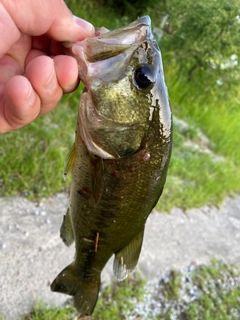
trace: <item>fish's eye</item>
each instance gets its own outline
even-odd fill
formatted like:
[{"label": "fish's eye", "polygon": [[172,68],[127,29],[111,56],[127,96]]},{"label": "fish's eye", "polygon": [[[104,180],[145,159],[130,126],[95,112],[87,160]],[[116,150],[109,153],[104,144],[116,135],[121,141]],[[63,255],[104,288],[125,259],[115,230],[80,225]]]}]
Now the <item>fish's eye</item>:
[{"label": "fish's eye", "polygon": [[154,73],[151,67],[147,65],[142,65],[135,70],[134,75],[134,81],[137,85],[139,89],[143,89],[147,88],[151,85],[152,85],[155,80],[154,79]]}]

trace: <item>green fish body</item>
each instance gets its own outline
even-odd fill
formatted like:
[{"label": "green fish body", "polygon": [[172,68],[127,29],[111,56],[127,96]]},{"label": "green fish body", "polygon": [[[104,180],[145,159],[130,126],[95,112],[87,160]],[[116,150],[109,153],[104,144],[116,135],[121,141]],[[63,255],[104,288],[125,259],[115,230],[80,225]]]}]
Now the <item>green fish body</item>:
[{"label": "green fish body", "polygon": [[145,16],[123,28],[109,32],[103,29],[98,32],[97,36],[72,45],[70,53],[78,60],[80,77],[85,85],[85,90],[81,97],[77,122],[75,143],[67,158],[65,169],[65,173],[72,172],[72,180],[69,207],[61,228],[61,237],[67,246],[75,241],[76,253],[74,261],[59,274],[51,285],[52,291],[73,295],[75,307],[83,315],[91,315],[97,301],[101,278],[101,272],[109,259],[114,254],[114,274],[118,280],[123,280],[136,266],[141,250],[145,224],[148,216],[160,197],[165,183],[171,152],[172,125],[171,114],[164,77],[160,51],[152,34],[150,18]]}]

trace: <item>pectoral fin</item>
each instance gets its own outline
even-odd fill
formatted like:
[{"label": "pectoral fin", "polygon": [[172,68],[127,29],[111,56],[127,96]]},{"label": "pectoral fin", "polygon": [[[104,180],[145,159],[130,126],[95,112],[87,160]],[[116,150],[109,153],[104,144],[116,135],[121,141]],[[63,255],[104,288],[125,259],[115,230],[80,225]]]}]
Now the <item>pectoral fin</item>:
[{"label": "pectoral fin", "polygon": [[69,209],[68,209],[66,214],[63,219],[63,222],[60,229],[60,236],[63,241],[66,244],[64,245],[70,246],[74,241],[74,236],[71,221]]},{"label": "pectoral fin", "polygon": [[74,164],[76,156],[76,151],[75,142],[69,152],[65,161],[64,168],[63,177],[65,181],[67,176],[72,171]]},{"label": "pectoral fin", "polygon": [[114,276],[116,277],[118,281],[121,281],[125,279],[131,271],[135,268],[139,258],[143,241],[144,229],[138,233],[128,245],[121,250],[115,253],[115,257],[113,265]]}]

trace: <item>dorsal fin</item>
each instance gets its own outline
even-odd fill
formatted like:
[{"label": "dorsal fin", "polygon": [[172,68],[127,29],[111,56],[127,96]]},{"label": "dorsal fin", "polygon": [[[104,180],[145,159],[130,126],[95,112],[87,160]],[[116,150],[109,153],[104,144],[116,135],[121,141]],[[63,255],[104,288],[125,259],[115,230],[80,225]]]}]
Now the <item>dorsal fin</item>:
[{"label": "dorsal fin", "polygon": [[68,174],[71,173],[73,168],[76,157],[76,150],[75,143],[74,143],[69,152],[67,156],[65,161],[64,168],[63,177],[65,181],[66,179]]},{"label": "dorsal fin", "polygon": [[144,227],[131,241],[129,244],[119,251],[115,253],[115,257],[113,267],[114,275],[118,281],[121,281],[125,279],[131,271],[135,268],[139,258],[143,241],[144,231]]}]

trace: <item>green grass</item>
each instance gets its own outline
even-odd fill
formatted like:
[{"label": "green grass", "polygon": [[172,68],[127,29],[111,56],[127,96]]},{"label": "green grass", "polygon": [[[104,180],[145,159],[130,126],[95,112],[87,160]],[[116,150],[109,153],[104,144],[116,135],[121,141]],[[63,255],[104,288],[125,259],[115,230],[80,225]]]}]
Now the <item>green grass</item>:
[{"label": "green grass", "polygon": [[[125,319],[124,316],[134,309],[136,301],[142,301],[144,293],[144,286],[146,281],[142,279],[138,276],[131,276],[123,282],[118,283],[113,281],[112,285],[106,288],[100,292],[99,299],[93,315],[92,314],[91,320],[104,320]],[[71,301],[65,305],[61,307],[55,308],[48,308],[43,304],[39,304],[34,307],[31,313],[21,318],[23,320],[62,320],[73,319],[78,315],[75,309],[72,305]]]},{"label": "green grass", "polygon": [[[218,261],[214,261],[209,265],[203,266],[186,275],[182,274],[179,275],[179,283],[182,279],[182,285],[179,286],[179,291],[182,291],[178,299],[175,300],[175,304],[181,305],[183,310],[177,319],[195,320],[202,319],[206,320],[215,319],[222,320],[239,319],[240,315],[240,310],[239,306],[240,302],[240,271],[238,267],[233,267]],[[189,293],[189,287],[195,288],[195,300],[189,303],[186,303],[186,296],[192,296]],[[172,281],[170,278],[169,284],[166,285],[167,288]]]},{"label": "green grass", "polygon": [[239,124],[240,114],[239,102],[240,96],[234,96],[227,100],[221,99],[217,102],[215,98],[204,95],[200,96],[199,91],[192,84],[172,78],[168,75],[169,69],[166,73],[167,78],[171,79],[168,83],[169,92],[174,116],[185,121],[187,125],[183,127],[180,121],[174,121],[173,148],[172,158],[169,170],[168,178],[162,199],[157,207],[161,210],[170,210],[173,204],[179,207],[185,208],[202,206],[206,204],[211,205],[219,205],[227,195],[232,195],[239,192],[240,188],[240,172],[239,168],[240,160],[240,148],[238,147],[240,134],[240,128]]},{"label": "green grass", "polygon": [[13,132],[0,136],[0,154],[1,174],[0,185],[1,195],[6,196],[18,194],[26,196],[32,199],[46,197],[67,187],[63,183],[62,176],[64,160],[69,148],[74,140],[74,131],[78,101],[73,96],[70,104],[63,101],[58,108],[46,116],[37,119],[33,122],[25,127]]},{"label": "green grass", "polygon": [[59,307],[52,307],[50,308],[41,303],[34,305],[32,312],[27,315],[22,317],[21,319],[26,320],[67,320],[74,319],[77,315],[76,309],[70,304],[66,304],[65,306]]},{"label": "green grass", "polygon": [[[240,316],[240,271],[239,267],[228,265],[220,261],[214,260],[209,264],[200,266],[192,265],[182,270],[172,271],[166,274],[162,275],[158,282],[151,283],[151,281],[142,280],[140,276],[136,275],[120,283],[113,282],[112,285],[101,291],[97,305],[93,314],[91,320],[164,320],[172,320],[176,319],[181,320],[239,320]],[[64,306],[56,308],[49,308],[40,304],[35,306],[31,313],[21,318],[23,320],[55,320],[74,319],[77,314],[70,302]]]},{"label": "green grass", "polygon": [[105,289],[101,294],[94,313],[90,320],[123,319],[128,319],[128,314],[130,311],[135,309],[135,305],[136,301],[141,301],[143,300],[145,280],[141,279],[139,275],[131,276],[124,281],[119,283],[115,282],[110,286]]}]

